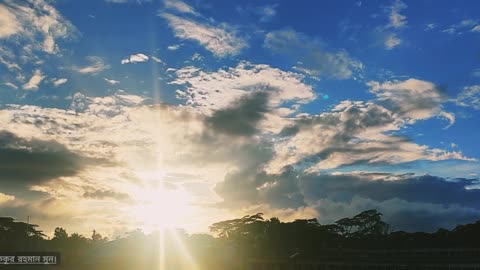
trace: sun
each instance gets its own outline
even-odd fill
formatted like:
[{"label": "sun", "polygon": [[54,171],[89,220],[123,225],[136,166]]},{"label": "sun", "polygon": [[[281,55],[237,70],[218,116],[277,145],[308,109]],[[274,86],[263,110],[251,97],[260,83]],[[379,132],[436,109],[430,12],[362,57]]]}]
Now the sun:
[{"label": "sun", "polygon": [[136,202],[130,209],[132,218],[143,226],[146,231],[150,231],[164,229],[179,228],[184,226],[191,214],[192,210],[191,203],[191,197],[183,189],[161,186],[152,188],[152,187],[142,189],[135,192]]}]

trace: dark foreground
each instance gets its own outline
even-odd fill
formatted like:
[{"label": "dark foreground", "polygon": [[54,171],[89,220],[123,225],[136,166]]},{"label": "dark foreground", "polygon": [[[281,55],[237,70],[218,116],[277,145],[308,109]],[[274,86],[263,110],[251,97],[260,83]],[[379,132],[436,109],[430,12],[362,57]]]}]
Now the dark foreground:
[{"label": "dark foreground", "polygon": [[413,269],[417,270],[424,269],[467,270],[480,269],[480,249],[420,249],[398,250],[361,250],[325,249],[319,251],[320,254],[316,260],[304,260],[292,258],[281,260],[260,260],[262,259],[251,260],[245,269],[258,270],[291,270],[328,270],[332,269],[352,270],[356,269],[365,270],[408,270]]},{"label": "dark foreground", "polygon": [[60,252],[61,261],[59,265],[25,266],[0,264],[0,269],[113,270],[148,270],[152,269],[179,270],[218,270],[222,269],[235,270],[284,270],[295,269],[302,270],[335,269],[480,269],[480,221],[458,226],[452,230],[442,229],[432,233],[419,232],[411,233],[400,231],[391,231],[389,225],[382,221],[382,214],[374,210],[368,210],[350,218],[344,218],[332,224],[320,225],[316,219],[303,219],[290,222],[281,222],[278,218],[264,219],[262,214],[258,214],[214,223],[210,228],[214,235],[198,234],[190,235],[181,230],[168,230],[155,232],[147,235],[138,229],[114,240],[110,240],[95,232],[90,238],[74,233],[70,235],[62,228],[57,228],[53,238],[49,239],[34,225],[16,221],[11,218],[0,218],[0,252],[25,251],[39,251]]}]

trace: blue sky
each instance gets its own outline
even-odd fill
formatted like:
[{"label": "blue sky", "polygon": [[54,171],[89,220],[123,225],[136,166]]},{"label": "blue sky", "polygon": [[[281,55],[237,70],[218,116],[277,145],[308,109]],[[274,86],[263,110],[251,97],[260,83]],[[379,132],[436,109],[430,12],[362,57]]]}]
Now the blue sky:
[{"label": "blue sky", "polygon": [[153,219],[145,212],[160,211],[159,216],[171,214],[163,205],[174,204],[181,210],[172,225],[185,227],[190,231],[203,231],[215,221],[258,211],[285,219],[317,217],[323,224],[371,208],[378,208],[396,228],[407,230],[433,230],[475,220],[480,217],[478,198],[480,110],[480,18],[475,12],[479,4],[474,1],[453,2],[449,1],[242,1],[120,0],[88,1],[0,0],[0,7],[0,162],[0,211],[20,219],[30,216],[49,231],[61,224],[74,231],[89,232],[92,226],[112,237],[137,227],[145,229],[163,224],[160,218]]}]

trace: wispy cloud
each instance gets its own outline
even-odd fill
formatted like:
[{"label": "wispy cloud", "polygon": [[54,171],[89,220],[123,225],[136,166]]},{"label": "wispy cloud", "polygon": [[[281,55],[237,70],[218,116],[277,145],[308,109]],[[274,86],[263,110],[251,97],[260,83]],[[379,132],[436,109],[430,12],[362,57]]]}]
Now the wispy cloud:
[{"label": "wispy cloud", "polygon": [[27,83],[22,86],[23,89],[26,90],[38,90],[39,88],[40,83],[44,80],[45,77],[41,71],[42,70],[37,69]]},{"label": "wispy cloud", "polygon": [[453,35],[461,35],[468,32],[480,32],[480,21],[477,19],[465,19],[455,24],[453,24],[442,30],[442,32],[447,33]]},{"label": "wispy cloud", "polygon": [[105,70],[110,68],[110,65],[104,62],[104,61],[101,57],[95,56],[88,56],[86,59],[90,64],[86,66],[80,67],[76,66],[72,67],[72,69],[82,74],[92,74],[94,75],[99,73]]},{"label": "wispy cloud", "polygon": [[2,74],[14,80],[16,84],[23,84],[30,90],[35,90],[35,80],[31,83],[27,81],[28,74],[34,73],[38,69],[44,69],[45,61],[45,56],[48,55],[50,61],[55,61],[62,53],[62,43],[74,39],[79,36],[78,30],[68,20],[63,17],[50,1],[40,0],[27,0],[23,1],[0,1],[0,40],[2,44],[0,51],[0,64],[4,65],[9,69]]},{"label": "wispy cloud", "polygon": [[167,48],[168,50],[173,51],[178,50],[181,46],[181,44],[176,44],[172,45],[169,45]]},{"label": "wispy cloud", "polygon": [[157,62],[155,63],[160,63],[164,64],[164,63],[161,59],[157,57],[152,55],[151,57],[153,61]]},{"label": "wispy cloud", "polygon": [[431,82],[411,78],[403,81],[388,81],[381,83],[373,81],[369,82],[370,92],[376,95],[379,103],[385,104],[385,106],[391,106],[391,110],[405,119],[409,123],[413,123],[419,120],[428,119],[434,117],[438,117],[446,119],[452,125],[455,120],[454,114],[445,111],[442,104],[448,101],[447,97],[443,94],[440,88]]},{"label": "wispy cloud", "polygon": [[17,21],[15,14],[8,8],[0,3],[0,38],[6,38],[21,31],[21,25],[19,21]]},{"label": "wispy cloud", "polygon": [[407,8],[407,6],[404,2],[400,0],[395,0],[392,5],[388,7],[389,13],[389,23],[387,27],[395,28],[396,29],[405,27],[407,24],[407,18],[405,15],[401,14],[401,11]]},{"label": "wispy cloud", "polygon": [[53,79],[52,81],[52,84],[56,87],[57,87],[63,84],[67,83],[68,79],[66,78],[61,78],[57,79]]},{"label": "wispy cloud", "polygon": [[176,37],[183,39],[187,39],[196,41],[210,51],[217,57],[221,58],[233,55],[239,54],[241,50],[247,46],[246,42],[243,38],[239,37],[235,28],[225,23],[216,24],[216,25],[206,22],[201,22],[191,19],[184,18],[171,14],[163,12],[159,12],[158,15],[166,20],[174,32]]},{"label": "wispy cloud", "polygon": [[403,29],[407,26],[407,16],[402,14],[401,12],[408,7],[403,1],[399,0],[395,0],[390,6],[385,7],[385,11],[388,16],[388,24],[380,26],[376,28],[379,33],[380,31],[380,36],[383,45],[386,50],[391,50],[399,46],[402,42],[402,38],[399,37],[398,32]]},{"label": "wispy cloud", "polygon": [[183,1],[179,0],[165,0],[164,3],[164,7],[168,9],[172,9],[178,12],[182,13],[186,13],[195,15],[199,15],[194,9],[194,8]]},{"label": "wispy cloud", "polygon": [[329,51],[323,43],[317,39],[311,38],[304,34],[295,31],[291,29],[286,29],[270,32],[265,36],[264,46],[279,54],[288,55],[292,60],[302,62],[296,66],[296,70],[303,71],[312,76],[323,76],[340,79],[358,78],[364,67],[361,62],[352,58],[344,51]]},{"label": "wispy cloud", "polygon": [[191,58],[192,61],[199,61],[203,60],[203,57],[198,53],[194,53]]},{"label": "wispy cloud", "polygon": [[118,80],[111,79],[105,78],[104,79],[105,81],[111,85],[116,85],[120,83]]},{"label": "wispy cloud", "polygon": [[476,110],[480,110],[480,85],[471,85],[473,86],[468,86],[463,88],[462,92],[458,95],[456,99],[454,100],[457,105],[466,107],[470,107]]},{"label": "wispy cloud", "polygon": [[[181,0],[164,0],[164,8],[158,11],[157,15],[165,19],[173,30],[176,37],[178,38],[192,40],[196,41],[210,51],[217,57],[221,58],[238,54],[243,48],[247,46],[246,41],[237,34],[237,28],[226,23],[217,23],[212,19],[208,19],[200,14],[191,6]],[[177,50],[180,46],[179,44],[167,46],[169,50]],[[171,13],[181,14],[181,17]]]},{"label": "wispy cloud", "polygon": [[267,5],[259,7],[259,11],[261,15],[260,21],[267,22],[270,21],[277,14],[276,7],[277,9],[277,5]]},{"label": "wispy cloud", "polygon": [[425,26],[424,31],[430,31],[438,27],[437,26],[435,23],[430,23]]},{"label": "wispy cloud", "polygon": [[247,5],[246,7],[240,6],[239,5],[236,9],[239,14],[244,15],[253,15],[260,18],[260,22],[268,22],[272,20],[277,14],[277,10],[278,4],[266,4],[268,5],[255,6]]},{"label": "wispy cloud", "polygon": [[6,84],[4,85],[11,87],[9,88],[18,89],[18,86],[10,82],[7,82],[3,84]]},{"label": "wispy cloud", "polygon": [[57,53],[59,49],[56,40],[59,39],[68,39],[77,33],[76,28],[57,11],[54,7],[44,0],[32,0],[24,2],[13,2],[9,1],[0,5],[0,19],[2,23],[0,23],[0,38],[8,38],[14,35],[22,42],[33,45],[33,49],[43,51],[47,53]]},{"label": "wispy cloud", "polygon": [[146,55],[141,53],[139,53],[131,55],[126,58],[122,60],[121,59],[121,64],[135,63],[139,63],[148,61],[149,59],[150,58]]},{"label": "wispy cloud", "polygon": [[402,40],[398,38],[396,34],[392,33],[391,33],[386,36],[384,43],[386,49],[390,50],[394,48],[402,43]]}]

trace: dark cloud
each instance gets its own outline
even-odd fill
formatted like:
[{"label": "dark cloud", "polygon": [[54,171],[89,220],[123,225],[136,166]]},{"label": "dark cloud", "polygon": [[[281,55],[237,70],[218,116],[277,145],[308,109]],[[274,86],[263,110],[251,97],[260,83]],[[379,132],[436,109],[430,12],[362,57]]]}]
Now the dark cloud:
[{"label": "dark cloud", "polygon": [[[411,143],[407,138],[393,135],[386,137],[381,133],[396,130],[400,122],[392,112],[381,106],[371,103],[345,101],[336,107],[333,111],[311,116],[305,116],[294,119],[293,123],[282,130],[279,135],[285,139],[279,143],[288,143],[290,147],[284,147],[276,152],[278,160],[291,159],[294,166],[314,167],[324,161],[328,161],[333,155],[337,155],[336,159],[330,161],[332,167],[336,167],[363,162],[383,162],[391,156],[400,155],[406,153],[401,147],[402,143]],[[376,132],[367,137],[364,133],[372,130]],[[289,164],[281,163],[285,166]],[[384,156],[385,159],[379,158]]]},{"label": "dark cloud", "polygon": [[[385,220],[392,225],[394,230],[419,231],[434,231],[441,227],[450,229],[459,224],[471,222],[480,219],[480,190],[467,188],[474,183],[474,180],[460,179],[453,181],[429,175],[419,176],[403,175],[404,179],[392,180],[374,180],[348,175],[309,175],[302,178],[302,192],[308,201],[316,204],[320,215],[340,217],[373,208],[377,209],[385,214]],[[335,209],[335,213],[331,213]]]},{"label": "dark cloud", "polygon": [[93,191],[88,191],[83,194],[83,198],[102,200],[111,200],[111,199],[119,201],[126,201],[130,200],[130,196],[128,194],[124,193],[117,192],[110,190],[95,190]]},{"label": "dark cloud", "polygon": [[82,169],[89,161],[81,156],[72,152],[61,144],[55,141],[47,141],[32,139],[29,140],[21,138],[12,133],[5,131],[0,131],[0,186],[26,186],[34,184],[39,184],[57,177],[74,175]]},{"label": "dark cloud", "polygon": [[[304,174],[295,170],[291,167],[286,167],[280,174],[267,174],[263,170],[251,171],[238,171],[227,174],[223,182],[217,184],[215,191],[224,199],[224,204],[228,207],[248,206],[258,204],[266,204],[274,208],[297,208],[307,206],[315,208],[319,214],[319,220],[325,223],[369,209],[376,208],[385,214],[386,221],[392,224],[396,230],[404,230],[413,231],[420,230],[433,231],[441,227],[451,228],[459,224],[480,219],[480,190],[468,188],[477,183],[477,180],[465,179],[458,179],[450,180],[429,175],[419,176],[408,174],[401,175],[375,174],[352,175]],[[376,176],[374,181],[370,176]]]},{"label": "dark cloud", "polygon": [[411,177],[398,180],[389,181],[381,180],[371,180],[352,175],[324,175],[312,174],[301,177],[304,196],[312,200],[327,198],[338,201],[351,201],[354,196],[358,196],[371,199],[377,201],[384,201],[396,198],[411,202],[415,202],[439,204],[456,204],[468,207],[472,207],[480,209],[480,190],[476,189],[468,189],[467,187],[473,185],[475,180],[463,179],[457,179],[454,181],[449,181],[443,178],[428,175]]},{"label": "dark cloud", "polygon": [[207,119],[206,122],[211,128],[218,132],[224,133],[237,136],[249,136],[255,134],[257,130],[256,124],[263,119],[265,114],[269,111],[268,106],[268,93],[261,91],[243,97],[238,100],[237,103],[230,107],[215,111],[212,116]]},{"label": "dark cloud", "polygon": [[300,192],[297,181],[297,174],[293,167],[287,167],[279,174],[267,174],[266,172],[246,169],[228,173],[225,177],[224,181],[217,184],[215,190],[218,194],[224,198],[223,206],[234,206],[266,203],[278,208],[285,208],[292,207],[296,208],[305,206],[303,195]]},{"label": "dark cloud", "polygon": [[284,136],[292,136],[296,134],[301,130],[308,130],[315,126],[335,127],[339,130],[334,138],[338,141],[348,141],[360,132],[372,128],[376,128],[395,123],[395,115],[390,111],[381,106],[371,103],[357,103],[346,101],[343,105],[342,109],[336,109],[335,111],[312,116],[303,117],[296,119],[292,125],[286,127],[280,134]]}]

